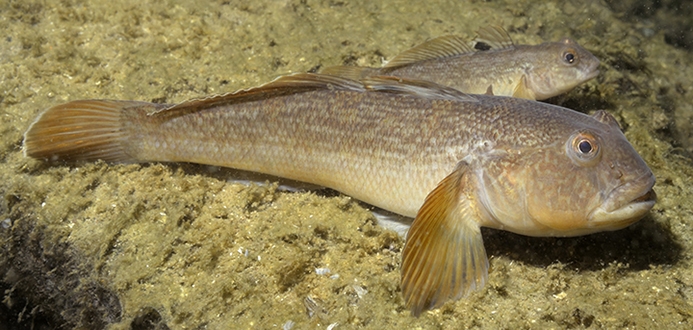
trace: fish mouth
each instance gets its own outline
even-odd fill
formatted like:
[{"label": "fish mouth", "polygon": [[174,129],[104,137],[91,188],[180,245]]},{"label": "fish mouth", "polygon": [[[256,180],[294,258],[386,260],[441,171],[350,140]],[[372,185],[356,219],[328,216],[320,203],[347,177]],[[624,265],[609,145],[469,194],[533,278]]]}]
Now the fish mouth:
[{"label": "fish mouth", "polygon": [[650,202],[655,202],[657,197],[655,191],[652,189],[650,190],[641,196],[637,198],[632,201],[633,203]]},{"label": "fish mouth", "polygon": [[598,76],[600,72],[596,67],[594,69],[589,71],[585,76],[585,81],[590,80]]},{"label": "fish mouth", "polygon": [[583,79],[584,77],[584,81],[587,81],[597,77],[598,76],[600,72],[598,68],[599,68],[600,62],[598,59],[594,58],[593,57],[592,61],[587,61],[587,65],[582,71],[584,74]]},{"label": "fish mouth", "polygon": [[654,175],[651,172],[638,179],[621,185],[613,190],[608,196],[604,203],[590,214],[589,221],[590,227],[595,228],[600,228],[604,230],[615,230],[623,228],[639,220],[646,215],[656,202],[656,194],[653,188],[655,181]]}]

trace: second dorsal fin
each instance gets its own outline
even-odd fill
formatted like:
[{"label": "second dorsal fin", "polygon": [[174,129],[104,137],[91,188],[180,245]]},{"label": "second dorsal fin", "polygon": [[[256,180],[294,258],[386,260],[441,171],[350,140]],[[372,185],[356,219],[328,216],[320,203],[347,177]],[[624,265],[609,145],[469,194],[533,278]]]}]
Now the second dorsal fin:
[{"label": "second dorsal fin", "polygon": [[267,84],[226,94],[191,100],[175,105],[158,107],[147,113],[149,116],[176,117],[222,105],[256,101],[281,96],[321,90],[367,92],[365,91],[388,93],[393,93],[409,95],[431,99],[450,100],[469,102],[479,102],[476,98],[452,88],[425,81],[407,79],[385,76],[368,77],[358,81],[342,77],[322,74],[302,73],[280,77]]},{"label": "second dorsal fin", "polygon": [[464,93],[456,89],[431,82],[421,80],[417,80],[388,76],[375,76],[365,78],[361,81],[368,90],[380,92],[393,93],[412,95],[428,99],[447,100],[462,102],[480,102],[474,96]]},{"label": "second dorsal fin", "polygon": [[189,100],[181,103],[157,110],[149,115],[157,115],[161,113],[166,113],[169,115],[179,115],[184,113],[193,112],[202,108],[209,108],[217,105],[239,103],[262,99],[270,98],[276,96],[287,95],[306,92],[319,89],[324,89],[358,91],[365,91],[363,84],[357,81],[351,79],[329,75],[306,73],[299,73],[280,77],[270,82],[260,86],[224,94]]}]

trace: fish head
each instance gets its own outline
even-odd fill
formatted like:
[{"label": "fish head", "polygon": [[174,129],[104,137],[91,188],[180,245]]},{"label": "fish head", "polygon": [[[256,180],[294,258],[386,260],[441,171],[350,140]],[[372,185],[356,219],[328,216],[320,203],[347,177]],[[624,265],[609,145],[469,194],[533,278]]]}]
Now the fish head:
[{"label": "fish head", "polygon": [[524,164],[525,172],[523,185],[526,212],[540,230],[530,234],[541,236],[574,236],[603,231],[617,230],[626,227],[645,216],[655,203],[656,195],[653,189],[655,177],[644,161],[623,135],[616,120],[605,111],[599,111],[592,117],[599,121],[589,125],[580,125],[571,131],[567,129],[561,141],[531,156],[531,160]]},{"label": "fish head", "polygon": [[599,59],[572,39],[566,38],[559,42],[545,43],[537,46],[536,52],[533,56],[535,65],[533,65],[527,76],[529,88],[535,93],[537,100],[542,100],[567,92],[571,90],[580,84],[596,77],[599,73],[598,67],[600,63]]}]

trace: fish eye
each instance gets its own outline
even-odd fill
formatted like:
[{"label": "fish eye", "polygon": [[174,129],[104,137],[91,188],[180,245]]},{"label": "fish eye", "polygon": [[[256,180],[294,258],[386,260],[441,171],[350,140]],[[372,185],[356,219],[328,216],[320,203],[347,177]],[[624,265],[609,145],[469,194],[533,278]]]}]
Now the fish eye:
[{"label": "fish eye", "polygon": [[571,64],[575,63],[577,60],[577,56],[574,51],[570,50],[563,53],[563,59],[566,63]]},{"label": "fish eye", "polygon": [[579,165],[583,165],[590,166],[595,164],[600,158],[600,149],[599,142],[594,135],[588,132],[579,132],[572,137],[569,141],[570,145],[569,150],[570,157]]},{"label": "fish eye", "polygon": [[587,155],[594,150],[594,148],[589,140],[582,140],[578,142],[577,147],[577,148],[582,154]]}]

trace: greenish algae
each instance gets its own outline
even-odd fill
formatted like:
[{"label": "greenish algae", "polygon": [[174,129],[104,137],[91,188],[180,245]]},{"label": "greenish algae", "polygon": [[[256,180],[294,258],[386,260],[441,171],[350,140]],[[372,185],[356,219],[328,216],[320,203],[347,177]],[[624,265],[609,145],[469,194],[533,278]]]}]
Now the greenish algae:
[{"label": "greenish algae", "polygon": [[[19,324],[113,329],[280,328],[292,321],[295,329],[328,327],[393,329],[464,328],[525,329],[534,328],[689,328],[693,311],[693,236],[693,168],[685,153],[685,118],[690,118],[691,53],[668,45],[663,34],[646,22],[622,20],[601,2],[449,2],[436,5],[411,1],[218,1],[199,5],[194,1],[169,1],[153,4],[125,0],[108,2],[42,1],[0,3],[0,30],[6,32],[0,43],[0,108],[3,114],[0,167],[2,200],[0,270],[5,297],[1,314],[19,318]],[[485,242],[492,262],[487,288],[415,319],[404,309],[399,286],[399,266],[403,239],[379,227],[365,205],[329,191],[282,192],[274,182],[248,186],[228,181],[239,175],[232,170],[185,164],[116,165],[101,163],[53,165],[22,157],[22,134],[41,109],[72,99],[106,98],[172,102],[254,86],[285,73],[306,71],[337,64],[379,65],[401,51],[435,36],[452,33],[472,37],[477,27],[497,23],[508,29],[516,43],[536,43],[571,36],[602,60],[601,76],[568,94],[548,101],[586,112],[605,108],[621,122],[630,141],[656,173],[659,201],[647,218],[624,230],[575,238],[531,238],[484,229]],[[330,274],[317,275],[315,268],[330,268]]]}]

